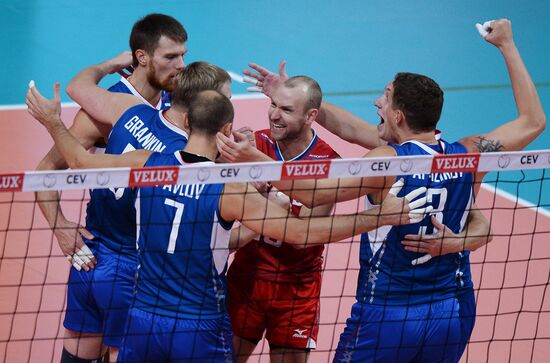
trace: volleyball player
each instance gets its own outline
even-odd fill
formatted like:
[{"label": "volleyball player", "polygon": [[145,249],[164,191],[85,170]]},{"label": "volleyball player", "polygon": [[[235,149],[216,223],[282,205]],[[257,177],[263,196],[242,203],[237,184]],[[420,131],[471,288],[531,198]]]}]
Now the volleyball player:
[{"label": "volleyball player", "polygon": [[[510,77],[519,115],[516,119],[497,128],[489,133],[471,136],[460,141],[467,146],[469,152],[515,151],[521,150],[534,140],[545,128],[546,120],[536,89],[522,61],[513,39],[510,21],[502,20],[491,24],[489,32],[484,38],[500,50],[506,63]],[[474,327],[476,314],[475,299],[469,261],[469,252],[483,245],[483,241],[479,240],[474,243],[465,245],[459,263],[461,277],[457,295],[460,303],[461,335],[457,361],[459,360],[468,342]],[[425,242],[417,242],[420,237],[416,235],[406,235],[404,243],[406,251],[413,251],[428,252],[435,256],[446,252],[444,246],[439,241],[443,231],[440,230],[433,235],[432,243],[429,243],[431,236],[425,236]],[[346,132],[349,134],[353,133],[359,137],[364,134],[359,131],[361,126],[357,119],[349,118],[350,123],[340,123],[342,128],[351,128]],[[456,248],[449,251],[456,252]],[[383,125],[378,128],[384,129]]]},{"label": "volleyball player", "polygon": [[[467,221],[467,228],[456,234],[436,220],[432,221],[439,230],[435,235],[409,236],[418,240],[413,242],[409,241],[403,242],[408,245],[405,249],[425,253],[430,253],[434,256],[461,252],[468,248],[474,249],[485,244],[491,239],[490,226],[488,221],[477,208],[473,207]],[[256,329],[249,327],[247,333],[242,327],[245,321],[253,322],[259,319],[254,319],[255,315],[252,309],[245,309],[247,303],[241,303],[241,309],[232,314],[236,345],[238,353],[247,352],[251,353],[255,345],[251,333],[261,331],[262,323],[256,324]],[[218,135],[218,143],[220,150],[226,159],[233,161],[260,161],[268,159],[250,147],[247,142],[233,142],[222,135]],[[230,292],[242,297],[251,288],[244,278],[234,279],[236,287],[230,286]],[[464,314],[461,324],[467,329],[473,329],[472,316],[476,317],[467,306],[461,308],[460,312]],[[302,310],[289,304],[288,308],[284,312],[294,317],[302,316]],[[256,303],[254,298],[250,298],[248,303],[258,311],[260,304]],[[275,92],[281,85],[273,86],[271,82],[269,92]],[[303,268],[301,273],[306,276],[310,273],[309,269]],[[240,335],[248,334],[249,338],[238,341]],[[419,257],[413,262],[425,261],[426,257]],[[230,306],[236,305],[235,299],[229,299]],[[373,137],[369,137],[370,142],[374,139],[379,140],[378,134]],[[279,253],[281,261],[285,261],[284,254]],[[231,279],[231,271],[235,266],[231,265],[228,275]],[[250,251],[251,246],[247,246],[241,251]],[[234,134],[239,139],[246,140],[237,133]],[[262,302],[266,299],[260,297],[256,300]],[[472,298],[471,302],[475,305],[472,288]],[[254,69],[259,69],[263,67],[254,65]],[[434,244],[436,237],[439,245]],[[284,359],[289,359],[287,352]],[[259,289],[254,285],[253,289]],[[439,136],[438,131],[435,138]],[[234,263],[240,261],[236,259]],[[272,320],[267,320],[270,324]],[[445,235],[441,234],[446,231]]]},{"label": "volleyball player", "polygon": [[[135,240],[135,229],[122,222],[132,218],[127,212],[117,215],[115,220],[121,223],[105,223],[104,213],[108,214],[110,210],[92,193],[87,215],[86,229],[66,219],[61,209],[57,192],[39,192],[36,197],[42,212],[53,230],[63,253],[68,257],[75,268],[70,270],[66,316],[64,321],[65,337],[61,362],[100,362],[104,345],[111,348],[111,358],[115,359],[123,331],[127,307],[131,294],[134,267],[129,267],[127,263],[116,264],[119,259],[126,260],[124,251],[116,249],[107,255],[102,255],[96,248],[106,248],[107,241],[114,241],[115,246],[124,245],[126,241]],[[130,59],[125,66],[133,65],[133,73],[110,87],[109,91],[131,95],[141,103],[161,109],[169,108],[170,101],[171,82],[184,65],[183,56],[186,52],[187,33],[182,25],[174,18],[160,14],[149,14],[135,23],[130,34],[131,55],[125,55]],[[105,123],[94,120],[81,109],[74,119],[71,131],[86,149],[99,145],[103,147],[114,121]],[[63,169],[68,166],[54,145],[38,166],[39,170]],[[118,198],[127,198],[123,189],[113,191]],[[98,256],[101,261],[94,273],[85,272],[95,267]],[[182,131],[173,131],[177,138],[185,139]]]},{"label": "volleyball player", "polygon": [[[410,268],[410,261],[420,256],[397,246],[404,236],[415,232],[412,226],[382,230],[362,237],[361,267],[356,302],[346,328],[341,337],[335,361],[399,361],[440,359],[446,361],[457,361],[464,343],[463,336],[466,329],[458,319],[457,302],[449,291],[467,286],[471,276],[464,276],[462,265],[455,275],[457,265],[452,255],[441,256],[425,264]],[[378,126],[378,135],[389,142],[390,146],[375,148],[367,156],[380,156],[493,151],[502,149],[515,150],[523,148],[541,132],[545,124],[545,117],[534,85],[513,42],[510,22],[506,20],[492,21],[485,39],[500,49],[508,66],[519,115],[515,120],[502,126],[491,132],[466,138],[455,144],[436,141],[435,127],[442,105],[442,93],[437,85],[427,77],[406,73],[398,74],[393,82],[389,83],[383,95],[375,103],[382,123]],[[456,208],[449,210],[444,201],[454,199],[453,205],[467,211],[470,194],[462,187],[466,184],[439,179],[435,176],[422,175],[407,178],[412,185],[428,185],[437,213],[435,218],[457,233],[462,227],[457,218]],[[372,203],[381,195],[361,186],[367,183],[372,186],[382,181],[364,180],[320,180],[314,193],[299,190],[312,190],[312,184],[306,181],[296,181],[290,195],[310,206],[334,201],[334,189],[339,185],[337,200],[345,200],[368,194],[367,202]],[[433,219],[415,227],[419,231],[431,233]],[[280,189],[290,189],[289,183],[277,182]],[[465,311],[463,316],[471,318],[472,328],[474,316]],[[390,279],[402,281],[402,284],[390,283]],[[472,183],[472,176],[463,182]],[[459,264],[465,261],[460,257]]]},{"label": "volleyball player", "polygon": [[[315,349],[318,332],[319,306],[323,246],[316,246],[303,249],[297,249],[281,240],[276,240],[259,235],[253,242],[238,250],[228,272],[228,303],[234,337],[237,361],[245,363],[264,334],[270,345],[271,362],[306,362],[310,349]],[[308,77],[300,76],[287,79],[272,97],[269,111],[270,129],[255,131],[255,146],[271,159],[283,161],[332,159],[340,157],[328,144],[321,139],[311,127],[317,115],[322,99],[321,89],[316,81]],[[328,215],[332,209],[332,205],[319,206],[310,210],[285,196],[287,208],[291,208],[294,214],[299,216],[316,215]],[[275,194],[276,190],[271,189],[270,194]]]},{"label": "volleyball player", "polygon": [[[498,128],[489,133],[474,136],[464,139],[471,152],[511,151],[520,150],[530,143],[544,130],[546,122],[537,94],[531,79],[522,62],[514,43],[509,22],[498,22],[498,32],[494,33],[491,28],[489,35],[485,36],[486,40],[500,49],[507,65],[520,115],[517,119]],[[469,253],[485,244],[489,239],[475,237],[484,235],[468,229],[468,239],[460,238],[435,220],[439,230],[433,234],[424,236],[408,235],[403,243],[407,251],[416,251],[434,256],[459,252],[462,258],[457,261],[462,277],[459,281],[457,294],[460,304],[461,334],[458,358],[462,355],[473,330],[475,319],[475,299],[469,261]],[[346,140],[370,148],[379,144],[378,140],[386,138],[384,121],[378,127],[378,131],[363,120],[336,106],[323,103],[317,120],[331,131]],[[245,72],[254,77],[264,92],[269,92],[287,76],[282,62],[278,76],[259,66],[251,64],[258,73]],[[427,256],[418,258],[425,261]],[[534,104],[526,102],[526,100],[532,100]]]},{"label": "volleyball player", "polygon": [[[394,197],[401,187],[397,183],[382,204],[369,212],[346,216],[320,217],[302,220],[289,216],[289,211],[266,199],[246,184],[197,184],[185,186],[161,186],[139,188],[136,205],[140,218],[139,248],[140,254],[134,305],[128,317],[128,331],[119,361],[193,360],[224,361],[231,360],[231,335],[225,310],[225,296],[223,278],[229,251],[229,230],[233,220],[240,220],[249,228],[266,236],[302,246],[340,240],[374,228],[380,223],[391,225],[421,220],[432,208],[415,209],[426,203],[426,197],[408,203],[425,191],[422,187],[403,198]],[[226,97],[214,91],[203,91],[191,102],[188,113],[183,115],[191,131],[189,140],[184,150],[172,154],[138,150],[119,155],[90,155],[67,130],[60,119],[59,84],[56,84],[53,101],[49,101],[43,98],[35,87],[31,87],[26,95],[30,113],[47,127],[60,151],[72,167],[185,165],[189,163],[210,162],[219,154],[215,142],[216,132],[231,133],[233,110],[231,103]]]}]

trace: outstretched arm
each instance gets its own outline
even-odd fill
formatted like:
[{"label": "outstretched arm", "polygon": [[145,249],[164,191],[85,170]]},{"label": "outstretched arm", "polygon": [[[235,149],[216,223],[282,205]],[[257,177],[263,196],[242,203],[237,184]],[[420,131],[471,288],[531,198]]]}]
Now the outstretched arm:
[{"label": "outstretched arm", "polygon": [[72,79],[67,87],[67,92],[71,98],[75,100],[93,118],[100,122],[105,123],[110,125],[114,125],[126,110],[135,105],[141,101],[132,95],[121,93],[112,93],[98,86],[99,81],[107,75],[117,72],[129,66],[132,62],[132,57],[130,52],[125,52],[100,64],[94,65],[84,69],[77,76]]},{"label": "outstretched arm", "polygon": [[[278,189],[309,208],[325,204],[330,204],[355,199],[370,193],[378,193],[389,187],[395,180],[395,177],[372,176],[374,177],[331,179],[326,179],[288,180],[272,181],[273,185]],[[388,146],[381,146],[367,153],[365,157],[384,157],[395,156],[395,149]]]},{"label": "outstretched arm", "polygon": [[408,202],[425,192],[425,188],[419,188],[403,198],[396,197],[403,184],[395,185],[380,206],[357,214],[317,217],[302,219],[291,216],[288,209],[283,208],[262,196],[251,186],[247,184],[226,184],[219,205],[221,216],[227,220],[239,220],[251,230],[263,235],[292,244],[305,247],[313,245],[337,241],[374,229],[381,225],[395,225],[411,223],[415,223],[423,219],[425,215],[431,211],[432,207],[422,208],[427,202],[426,196],[413,202]]},{"label": "outstretched arm", "polygon": [[459,142],[466,146],[469,152],[515,151],[523,149],[537,137],[544,130],[546,123],[545,115],[535,86],[523,62],[513,39],[510,20],[502,19],[486,24],[488,33],[484,37],[486,41],[496,46],[503,55],[511,81],[516,105],[519,114],[516,119],[501,126],[490,132],[465,138]]},{"label": "outstretched arm", "polygon": [[259,235],[242,224],[237,227],[232,229],[231,232],[229,244],[228,248],[230,252],[233,252],[242,247],[243,247],[254,239],[258,237]]},{"label": "outstretched arm", "polygon": [[138,150],[120,155],[98,154],[90,154],[67,129],[61,120],[60,115],[61,108],[60,104],[59,83],[55,83],[54,88],[54,99],[48,100],[42,96],[34,84],[30,86],[26,96],[26,103],[30,114],[45,126],[52,137],[58,150],[65,159],[70,167],[74,169],[82,168],[115,167],[129,166],[130,167],[139,167],[143,166],[151,153],[149,150]]},{"label": "outstretched arm", "polygon": [[[250,183],[261,195],[275,203],[287,211],[291,211],[293,215],[299,218],[303,218],[323,216],[328,216],[333,209],[334,205],[323,205],[310,209],[295,201],[291,201],[289,197],[273,188],[270,188],[264,191],[263,189],[258,189],[258,185],[263,183]],[[253,239],[258,239],[259,234],[241,224],[239,227],[235,228],[231,231],[231,237],[229,247],[230,251],[233,251],[244,246]]]}]

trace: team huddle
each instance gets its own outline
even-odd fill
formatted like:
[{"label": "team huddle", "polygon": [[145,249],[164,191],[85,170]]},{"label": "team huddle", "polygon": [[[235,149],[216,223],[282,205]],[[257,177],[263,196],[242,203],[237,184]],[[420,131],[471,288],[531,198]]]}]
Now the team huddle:
[{"label": "team huddle", "polygon": [[[490,224],[474,204],[483,173],[456,172],[447,175],[431,174],[312,180],[279,180],[266,183],[196,184],[91,190],[85,228],[64,218],[56,192],[37,192],[37,201],[72,266],[68,283],[64,346],[61,362],[192,362],[246,362],[264,335],[269,344],[271,362],[308,362],[311,350],[317,349],[324,244],[336,242],[361,234],[360,268],[355,301],[335,353],[334,362],[459,362],[475,326],[476,306],[468,254],[491,240]],[[401,72],[390,81],[374,104],[381,123],[375,126],[336,106],[323,101],[320,85],[309,76],[288,76],[283,61],[277,74],[253,63],[244,78],[271,99],[268,112],[269,128],[232,130],[234,112],[231,97],[231,78],[225,70],[206,62],[184,63],[188,33],[176,19],[162,14],[149,14],[135,23],[130,36],[130,51],[81,71],[67,86],[67,93],[82,107],[68,130],[60,119],[60,85],[55,83],[53,100],[45,99],[31,83],[26,98],[30,114],[44,125],[56,143],[38,166],[42,170],[70,168],[178,166],[232,162],[319,160],[339,158],[339,154],[317,135],[312,125],[317,122],[341,138],[371,150],[364,157],[455,154],[522,150],[544,130],[546,119],[536,89],[514,43],[510,22],[505,19],[487,22],[477,28],[485,40],[499,49],[507,65],[519,117],[489,132],[468,136],[454,143],[443,140],[437,127],[443,105],[443,92],[437,83],[424,75]],[[351,214],[333,214],[335,203],[364,197],[366,210]],[[97,86],[102,78],[118,71],[123,78],[107,90]],[[235,250],[234,261],[228,266],[228,256]]]}]

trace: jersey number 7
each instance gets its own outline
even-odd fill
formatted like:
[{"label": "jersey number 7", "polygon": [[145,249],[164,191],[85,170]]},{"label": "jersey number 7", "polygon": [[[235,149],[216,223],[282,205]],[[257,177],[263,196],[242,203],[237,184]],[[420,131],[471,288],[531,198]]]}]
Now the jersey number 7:
[{"label": "jersey number 7", "polygon": [[177,239],[185,205],[182,203],[166,198],[164,204],[172,207],[176,208],[176,210],[172,224],[172,226],[168,244],[167,253],[172,254],[174,253]]}]

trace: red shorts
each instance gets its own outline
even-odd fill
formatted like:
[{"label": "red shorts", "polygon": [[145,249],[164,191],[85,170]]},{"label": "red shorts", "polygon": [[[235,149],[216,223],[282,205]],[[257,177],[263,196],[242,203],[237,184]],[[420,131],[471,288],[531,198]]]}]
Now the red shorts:
[{"label": "red shorts", "polygon": [[319,325],[320,299],[321,280],[316,280],[311,282],[295,284],[273,282],[233,276],[228,274],[228,305],[232,323],[233,333],[239,337],[257,341],[261,340],[264,332],[270,345],[292,348],[315,349]]}]

